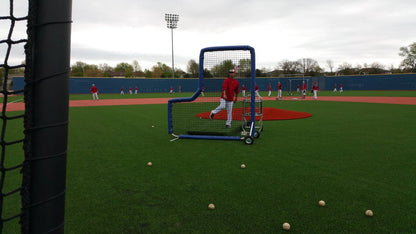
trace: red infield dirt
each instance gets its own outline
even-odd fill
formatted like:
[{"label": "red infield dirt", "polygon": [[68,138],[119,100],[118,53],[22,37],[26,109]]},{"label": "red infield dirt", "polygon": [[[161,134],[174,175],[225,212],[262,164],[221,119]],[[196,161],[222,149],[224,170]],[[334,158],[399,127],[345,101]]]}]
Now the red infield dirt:
[{"label": "red infield dirt", "polygon": [[[126,105],[133,105],[156,104],[163,104],[167,103],[170,98],[139,98],[137,99],[114,99],[94,101],[92,100],[73,100],[69,102],[69,107],[94,106],[103,106]],[[316,100],[323,101],[355,102],[374,103],[396,104],[411,105],[416,105],[416,97],[359,97],[337,96],[321,96]],[[8,103],[5,111],[20,111],[24,110],[24,103]],[[299,97],[283,97],[283,100],[304,101],[315,101],[312,97],[308,96],[306,99],[302,99]],[[275,100],[275,97],[263,97],[263,100]],[[198,101],[203,102],[208,100],[203,98],[198,98]],[[0,104],[0,108],[3,109],[3,104]],[[219,103],[219,99],[214,101]]]},{"label": "red infield dirt", "polygon": [[[280,109],[269,107],[264,107],[262,113],[264,121],[271,120],[286,120],[306,118],[313,116],[309,113]],[[243,108],[234,108],[232,112],[232,120],[242,120]],[[213,119],[217,120],[227,120],[227,113],[225,109],[214,115]],[[205,119],[209,119],[210,111],[206,112],[200,113],[195,116]],[[250,112],[250,108],[246,108],[245,114]],[[256,121],[258,121],[262,118],[260,116],[256,116]],[[250,120],[250,116],[246,116],[246,120]],[[256,113],[259,113],[258,108],[256,108]]]}]

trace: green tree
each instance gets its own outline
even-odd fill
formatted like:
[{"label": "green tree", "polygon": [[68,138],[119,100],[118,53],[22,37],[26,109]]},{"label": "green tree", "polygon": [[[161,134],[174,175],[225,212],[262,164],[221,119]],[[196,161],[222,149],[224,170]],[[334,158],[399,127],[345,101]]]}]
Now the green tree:
[{"label": "green tree", "polygon": [[103,77],[111,77],[111,73],[113,70],[113,68],[107,64],[105,63],[99,65],[99,69],[102,74]]},{"label": "green tree", "polygon": [[187,69],[187,71],[190,75],[190,77],[198,77],[199,73],[199,66],[197,62],[196,64],[196,61],[192,59],[188,62]]},{"label": "green tree", "polygon": [[144,77],[147,78],[152,78],[152,73],[149,69],[145,69],[144,73]]},{"label": "green tree", "polygon": [[406,47],[402,47],[401,46],[399,55],[404,58],[402,62],[401,61],[401,65],[405,71],[416,72],[416,42],[415,42]]},{"label": "green tree", "polygon": [[101,77],[102,75],[102,73],[99,69],[97,65],[86,65],[84,68],[84,76],[89,77]]},{"label": "green tree", "polygon": [[233,69],[235,66],[232,61],[233,60],[224,60],[219,64],[215,65],[211,70],[212,75],[215,77],[227,77],[228,75],[229,70]]},{"label": "green tree", "polygon": [[243,77],[250,77],[251,75],[251,59],[241,59],[240,61],[239,59],[239,64],[238,74]]},{"label": "green tree", "polygon": [[119,72],[124,72],[126,78],[127,77],[133,77],[134,74],[133,71],[134,70],[132,65],[131,65],[127,63],[124,62],[117,64],[115,68],[114,67],[114,71]]},{"label": "green tree", "polygon": [[83,77],[84,75],[85,68],[87,65],[86,63],[79,61],[78,61],[73,65],[71,67],[71,76],[78,77]]}]

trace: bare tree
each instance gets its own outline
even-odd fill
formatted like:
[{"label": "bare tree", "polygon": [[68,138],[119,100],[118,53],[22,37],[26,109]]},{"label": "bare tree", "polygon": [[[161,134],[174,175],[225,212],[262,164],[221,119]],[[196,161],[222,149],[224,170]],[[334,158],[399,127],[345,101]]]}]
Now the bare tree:
[{"label": "bare tree", "polygon": [[333,73],[334,63],[333,61],[329,59],[329,60],[326,61],[326,63],[328,67],[329,68],[331,73]]},{"label": "bare tree", "polygon": [[136,72],[141,71],[141,66],[140,66],[138,61],[136,60],[135,59],[132,63],[133,67],[133,71]]}]

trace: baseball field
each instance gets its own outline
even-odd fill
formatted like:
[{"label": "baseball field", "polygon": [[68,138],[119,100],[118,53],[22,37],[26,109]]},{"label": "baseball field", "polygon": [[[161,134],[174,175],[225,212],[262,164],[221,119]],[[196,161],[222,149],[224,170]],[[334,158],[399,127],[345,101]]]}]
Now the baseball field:
[{"label": "baseball field", "polygon": [[[67,181],[65,223],[65,233],[274,233],[287,232],[281,228],[284,222],[290,223],[290,232],[301,233],[416,233],[416,227],[416,114],[416,91],[349,91],[342,94],[322,91],[318,100],[298,100],[294,97],[286,97],[283,101],[265,100],[263,106],[310,113],[313,117],[293,120],[264,121],[264,130],[252,146],[237,141],[193,140],[180,139],[172,141],[167,129],[167,103],[153,104],[150,98],[166,98],[188,96],[190,94],[143,94],[135,95],[101,94],[99,103],[111,99],[143,99],[145,103],[102,106],[79,106],[70,108],[70,116],[67,162]],[[372,97],[376,100],[402,98],[410,99],[410,103],[392,104],[329,99],[348,97]],[[21,137],[23,129],[20,123],[10,123],[11,138]],[[5,226],[5,233],[20,233],[16,223]],[[5,201],[5,212],[14,212],[11,203],[20,200]],[[71,100],[91,99],[91,95],[71,95]],[[9,181],[18,183],[22,176],[16,173]],[[8,155],[22,154],[16,146]],[[373,217],[366,216],[366,210],[373,210]],[[215,210],[207,209],[210,203],[215,204]],[[320,199],[326,202],[325,206],[318,206]],[[241,164],[247,165],[243,170]],[[17,111],[10,114],[22,113]]]}]

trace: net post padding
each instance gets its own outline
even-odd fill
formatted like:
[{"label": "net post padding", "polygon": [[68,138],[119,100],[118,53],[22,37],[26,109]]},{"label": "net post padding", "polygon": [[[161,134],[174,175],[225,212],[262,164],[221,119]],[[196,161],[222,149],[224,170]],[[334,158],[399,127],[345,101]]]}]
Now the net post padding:
[{"label": "net post padding", "polygon": [[29,0],[28,42],[25,48],[27,68],[25,72],[25,139],[24,143],[25,159],[23,170],[23,179],[22,204],[23,214],[21,220],[21,233],[64,233],[65,198],[66,184],[66,166],[68,123],[70,54],[70,44],[72,5],[72,0],[47,0],[41,1]]},{"label": "net post padding", "polygon": [[[234,58],[233,64],[239,63],[237,59],[245,60],[249,63],[247,68],[250,72],[245,76],[244,81],[249,88],[251,101],[250,106],[250,121],[255,124],[255,77],[255,50],[251,46],[244,45],[240,46],[223,46],[203,48],[200,52],[199,61],[199,73],[198,86],[196,91],[191,97],[185,98],[176,98],[168,100],[168,133],[183,139],[198,139],[221,140],[241,140],[245,138],[239,135],[241,132],[234,129],[234,133],[225,133],[217,128],[205,129],[201,131],[198,130],[188,129],[185,134],[183,132],[177,133],[178,120],[175,121],[174,113],[178,108],[185,103],[206,103],[210,103],[211,109],[213,105],[218,105],[220,98],[218,94],[211,97],[216,99],[207,100],[208,97],[200,98],[203,90],[207,97],[209,92],[210,92],[205,85],[211,85],[210,89],[215,85],[217,88],[219,83],[222,83],[226,76],[210,77],[205,77],[206,69],[212,69],[213,63],[205,67],[206,53],[239,53],[240,51],[244,52],[241,58]],[[189,111],[190,112],[186,114],[195,118],[195,112]],[[215,62],[224,62],[222,58]],[[242,77],[237,78],[241,82]],[[200,102],[199,98],[203,99]],[[211,120],[215,122],[218,120]],[[208,109],[207,107],[204,111]],[[189,119],[187,120],[194,121]]]}]

